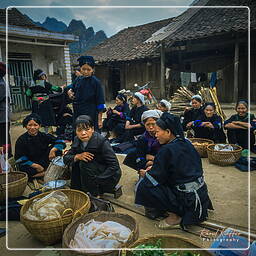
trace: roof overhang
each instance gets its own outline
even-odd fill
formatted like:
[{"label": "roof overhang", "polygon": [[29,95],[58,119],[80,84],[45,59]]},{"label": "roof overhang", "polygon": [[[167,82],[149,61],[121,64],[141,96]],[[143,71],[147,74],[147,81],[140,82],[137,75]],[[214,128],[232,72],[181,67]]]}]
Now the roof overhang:
[{"label": "roof overhang", "polygon": [[44,31],[33,29],[26,28],[10,25],[8,25],[8,29],[5,24],[0,24],[0,34],[5,34],[5,36],[6,36],[8,32],[8,39],[12,37],[15,37],[20,39],[21,40],[28,39],[32,39],[54,41],[69,43],[76,41],[80,40],[79,39],[78,37],[70,34],[58,33],[48,31]]}]

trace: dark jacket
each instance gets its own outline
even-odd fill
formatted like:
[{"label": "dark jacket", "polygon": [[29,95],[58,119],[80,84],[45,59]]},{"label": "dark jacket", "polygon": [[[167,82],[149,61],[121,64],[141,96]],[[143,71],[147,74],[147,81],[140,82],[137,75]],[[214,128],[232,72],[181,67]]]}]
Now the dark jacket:
[{"label": "dark jacket", "polygon": [[182,122],[183,130],[186,131],[187,129],[187,127],[186,127],[189,122],[197,120],[199,116],[203,115],[204,112],[202,107],[198,108],[200,109],[195,109],[193,108],[185,112],[184,115],[183,124]]},{"label": "dark jacket", "polygon": [[84,149],[83,144],[81,140],[80,140],[76,136],[70,150],[68,152],[64,157],[64,163],[68,165],[74,163],[74,159],[75,155],[85,152],[89,152],[95,155],[93,160],[100,164],[105,166],[105,171],[96,178],[101,181],[101,182],[106,179],[112,178],[117,181],[119,181],[121,174],[121,170],[116,156],[112,148],[109,143],[110,142],[98,133],[94,132],[87,145]]}]

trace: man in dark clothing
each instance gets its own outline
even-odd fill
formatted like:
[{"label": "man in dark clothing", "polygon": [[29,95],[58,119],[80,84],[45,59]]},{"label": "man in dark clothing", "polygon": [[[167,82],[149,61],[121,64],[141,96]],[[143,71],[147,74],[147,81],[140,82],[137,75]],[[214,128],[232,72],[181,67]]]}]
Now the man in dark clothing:
[{"label": "man in dark clothing", "polygon": [[64,157],[64,163],[69,165],[72,164],[72,168],[71,187],[86,192],[90,192],[92,195],[97,196],[106,192],[112,192],[119,181],[121,176],[121,170],[116,156],[107,139],[106,139],[98,133],[94,131],[93,122],[89,116],[82,115],[77,118],[75,123],[76,127],[76,136],[70,150],[67,153]]}]

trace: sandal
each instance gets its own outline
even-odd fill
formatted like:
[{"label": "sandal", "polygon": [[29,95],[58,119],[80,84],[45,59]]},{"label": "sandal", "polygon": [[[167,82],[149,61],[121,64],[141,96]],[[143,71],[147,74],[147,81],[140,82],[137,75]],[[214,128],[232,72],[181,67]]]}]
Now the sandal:
[{"label": "sandal", "polygon": [[158,226],[158,228],[163,230],[174,229],[179,229],[181,228],[180,224],[175,224],[171,225],[173,224],[168,224],[165,220],[165,219],[161,220],[160,219]]}]

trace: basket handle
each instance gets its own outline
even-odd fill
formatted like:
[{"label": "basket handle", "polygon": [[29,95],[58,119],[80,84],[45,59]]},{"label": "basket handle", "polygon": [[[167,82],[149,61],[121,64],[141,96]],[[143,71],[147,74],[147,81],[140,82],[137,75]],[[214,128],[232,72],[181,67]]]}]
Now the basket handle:
[{"label": "basket handle", "polygon": [[67,212],[72,213],[73,213],[73,209],[72,208],[68,208],[64,210],[62,214],[62,216],[63,218],[66,213],[67,215]]},{"label": "basket handle", "polygon": [[[83,214],[78,210],[76,210],[73,216],[72,221],[72,222],[77,218],[81,217]],[[76,216],[79,214],[81,216]]]}]

